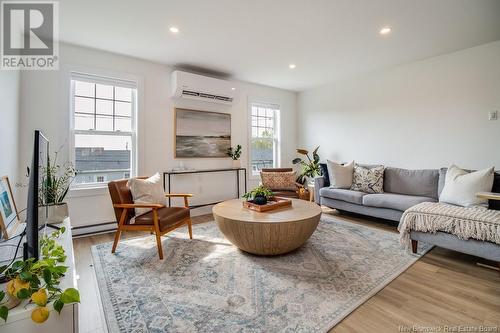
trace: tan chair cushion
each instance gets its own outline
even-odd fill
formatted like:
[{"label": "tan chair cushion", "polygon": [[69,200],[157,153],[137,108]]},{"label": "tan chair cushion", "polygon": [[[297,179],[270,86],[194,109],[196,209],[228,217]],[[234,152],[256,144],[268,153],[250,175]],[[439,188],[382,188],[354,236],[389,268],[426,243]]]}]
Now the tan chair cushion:
[{"label": "tan chair cushion", "polygon": [[[160,231],[163,231],[177,224],[183,220],[190,217],[190,209],[183,207],[165,207],[157,210],[158,214],[158,218],[160,223]],[[133,218],[135,219],[134,225],[154,225],[153,214],[153,210]]]},{"label": "tan chair cushion", "polygon": [[[146,179],[134,178],[130,179],[127,184],[130,189],[134,203],[139,204],[159,204],[166,205],[166,200],[164,190],[161,181],[161,177],[159,173],[156,174]],[[135,214],[140,215],[152,210],[149,208],[135,208]]]},{"label": "tan chair cushion", "polygon": [[289,191],[293,191],[297,189],[297,187],[295,182],[296,178],[296,171],[282,172],[268,172],[262,171],[261,174],[262,185],[267,188],[274,190]]}]

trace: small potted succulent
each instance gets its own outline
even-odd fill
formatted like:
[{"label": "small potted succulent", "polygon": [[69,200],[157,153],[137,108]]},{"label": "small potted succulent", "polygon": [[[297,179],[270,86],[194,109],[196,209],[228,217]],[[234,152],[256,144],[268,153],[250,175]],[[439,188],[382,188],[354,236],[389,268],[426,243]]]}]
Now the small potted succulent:
[{"label": "small potted succulent", "polygon": [[257,205],[263,205],[267,204],[268,200],[269,200],[274,197],[274,193],[273,192],[262,185],[261,185],[246,193],[242,197],[248,200],[246,201],[250,201]]},{"label": "small potted succulent", "polygon": [[72,164],[69,162],[60,165],[57,160],[58,154],[56,151],[53,162],[48,161],[48,165],[42,168],[42,177],[39,197],[41,209],[48,208],[48,223],[60,223],[69,215],[67,203],[63,202],[76,175],[76,172]]},{"label": "small potted succulent", "polygon": [[240,168],[241,166],[241,161],[238,159],[241,157],[242,151],[242,146],[238,144],[235,148],[231,147],[227,149],[226,155],[230,157],[232,159],[234,168]]}]

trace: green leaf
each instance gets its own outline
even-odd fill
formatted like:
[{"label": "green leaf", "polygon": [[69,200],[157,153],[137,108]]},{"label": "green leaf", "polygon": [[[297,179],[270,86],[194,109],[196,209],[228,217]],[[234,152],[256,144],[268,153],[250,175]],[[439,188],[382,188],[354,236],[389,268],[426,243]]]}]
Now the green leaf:
[{"label": "green leaf", "polygon": [[64,291],[61,295],[60,300],[65,304],[80,302],[80,296],[78,290],[77,290],[73,288],[69,288],[65,290]]},{"label": "green leaf", "polygon": [[301,162],[303,160],[300,158],[296,158],[292,160],[292,162],[293,164],[297,164]]},{"label": "green leaf", "polygon": [[28,299],[31,295],[29,290],[24,288],[17,292],[16,297],[19,299]]},{"label": "green leaf", "polygon": [[19,274],[19,278],[24,281],[27,282],[32,280],[33,276],[30,272],[29,272],[24,271]]},{"label": "green leaf", "polygon": [[68,267],[66,266],[55,266],[57,267],[53,267],[52,270],[53,273],[62,274],[63,274],[67,271]]},{"label": "green leaf", "polygon": [[313,154],[317,154],[318,149],[319,151],[320,146],[318,146],[314,149]]},{"label": "green leaf", "polygon": [[64,305],[64,303],[59,299],[55,301],[53,305],[54,309],[60,314],[61,311]]},{"label": "green leaf", "polygon": [[4,299],[5,295],[5,292],[4,291],[0,291],[0,302]]},{"label": "green leaf", "polygon": [[0,318],[1,318],[6,322],[8,315],[8,308],[5,306],[1,306],[0,309]]},{"label": "green leaf", "polygon": [[0,274],[4,272],[8,267],[8,265],[2,265],[4,266],[0,266]]},{"label": "green leaf", "polygon": [[14,270],[17,270],[22,269],[25,265],[26,264],[22,261],[17,261],[13,263],[11,267],[13,271]]},{"label": "green leaf", "polygon": [[43,278],[47,284],[51,284],[52,282],[52,271],[51,273],[50,269],[47,268],[43,270]]}]

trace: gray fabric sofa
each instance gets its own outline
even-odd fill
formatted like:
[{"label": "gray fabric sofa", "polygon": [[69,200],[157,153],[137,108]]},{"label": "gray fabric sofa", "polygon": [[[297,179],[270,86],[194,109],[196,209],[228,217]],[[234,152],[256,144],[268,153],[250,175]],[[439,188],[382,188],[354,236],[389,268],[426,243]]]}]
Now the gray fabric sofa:
[{"label": "gray fabric sofa", "polygon": [[438,190],[440,171],[431,169],[427,170],[410,170],[398,168],[386,167],[384,174],[384,193],[376,194],[371,194],[345,189],[334,189],[329,187],[328,175],[324,173],[324,176],[315,178],[315,199],[317,203],[343,211],[347,211],[395,221],[399,221],[404,211],[409,208],[421,202],[438,202]]},{"label": "gray fabric sofa", "polygon": [[[404,211],[412,206],[422,202],[437,202],[443,188],[447,169],[443,168],[438,170],[411,170],[387,167],[384,174],[384,193],[378,194],[368,194],[349,190],[329,188],[328,173],[325,164],[321,164],[322,176],[315,178],[315,202],[342,211],[347,211],[399,222]],[[420,241],[453,250],[473,255],[498,262],[500,268],[500,245],[493,243],[471,239],[467,240],[462,240],[455,236],[444,232],[428,233],[412,231],[410,237],[415,244]],[[492,191],[500,194],[500,174],[496,172]],[[500,201],[489,200],[489,209],[500,210]]]},{"label": "gray fabric sofa", "polygon": [[[390,167],[386,168],[384,174],[384,193],[378,194],[370,194],[344,189],[336,189],[330,188],[328,173],[326,164],[321,163],[322,176],[315,178],[315,202],[340,211],[346,211],[399,222],[404,211],[412,206],[422,202],[437,202],[443,189],[447,168],[436,169],[412,170]],[[500,194],[500,173],[496,172],[492,191]],[[489,200],[489,209],[500,210],[500,201]],[[374,165],[361,165],[367,167],[373,167]]]}]

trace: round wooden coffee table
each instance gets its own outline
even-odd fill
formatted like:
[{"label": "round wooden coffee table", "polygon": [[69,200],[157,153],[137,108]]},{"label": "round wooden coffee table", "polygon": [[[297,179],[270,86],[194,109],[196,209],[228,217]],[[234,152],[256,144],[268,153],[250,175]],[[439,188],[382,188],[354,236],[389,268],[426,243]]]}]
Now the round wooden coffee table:
[{"label": "round wooden coffee table", "polygon": [[319,222],[322,212],[320,207],[314,203],[302,200],[293,199],[292,206],[267,212],[258,212],[244,208],[241,199],[234,199],[217,204],[213,208],[213,214],[220,230],[229,241],[240,249],[250,253],[261,255],[275,255],[287,253],[303,245],[315,230]]}]

